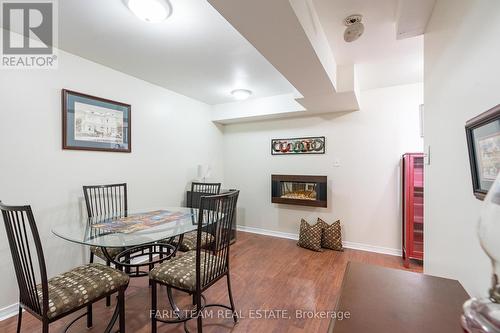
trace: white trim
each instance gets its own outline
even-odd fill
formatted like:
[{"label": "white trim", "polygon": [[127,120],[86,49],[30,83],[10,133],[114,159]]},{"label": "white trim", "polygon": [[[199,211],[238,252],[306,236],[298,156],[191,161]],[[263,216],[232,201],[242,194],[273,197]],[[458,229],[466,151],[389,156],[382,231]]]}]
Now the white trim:
[{"label": "white trim", "polygon": [[[346,241],[343,241],[343,246],[346,248],[377,253],[390,255],[397,256],[401,256],[403,252],[399,249],[396,249],[365,244]],[[298,235],[293,233],[288,233],[259,228],[238,225],[237,230],[239,231],[257,234],[287,239],[298,240]]]},{"label": "white trim", "polygon": [[19,303],[15,303],[13,304],[0,309],[0,321],[2,321],[14,316],[18,314],[18,309]]},{"label": "white trim", "polygon": [[396,256],[401,256],[403,252],[399,249],[390,248],[378,246],[376,246],[360,243],[351,242],[347,241],[343,241],[343,246],[346,248],[357,250],[372,252],[389,255]]},{"label": "white trim", "polygon": [[276,231],[264,229],[245,226],[237,225],[237,230],[239,231],[257,234],[275,237],[282,238],[290,239],[294,240],[298,240],[298,235],[296,234]]}]

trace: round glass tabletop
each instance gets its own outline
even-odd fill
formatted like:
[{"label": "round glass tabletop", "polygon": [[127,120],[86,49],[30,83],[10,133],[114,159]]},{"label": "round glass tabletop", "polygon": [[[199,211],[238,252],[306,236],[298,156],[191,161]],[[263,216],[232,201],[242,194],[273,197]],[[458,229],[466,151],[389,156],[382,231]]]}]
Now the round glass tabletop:
[{"label": "round glass tabletop", "polygon": [[183,234],[197,229],[198,213],[198,209],[182,207],[170,207],[154,210],[141,210],[133,212],[129,212],[126,216],[99,216],[92,218],[83,218],[63,225],[59,225],[53,228],[52,232],[57,236],[72,242],[90,246],[109,247],[131,247],[159,241],[165,239]]}]

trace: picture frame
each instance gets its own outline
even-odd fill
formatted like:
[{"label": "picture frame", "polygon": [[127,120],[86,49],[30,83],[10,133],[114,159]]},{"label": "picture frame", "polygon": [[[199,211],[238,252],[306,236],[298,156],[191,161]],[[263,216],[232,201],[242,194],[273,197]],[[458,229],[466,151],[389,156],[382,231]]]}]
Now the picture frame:
[{"label": "picture frame", "polygon": [[65,89],[62,89],[62,149],[69,150],[76,150],[99,151],[131,153],[131,105],[107,99]]},{"label": "picture frame", "polygon": [[477,199],[483,200],[500,170],[500,104],[491,109],[467,121],[465,127],[472,180],[473,192]]},{"label": "picture frame", "polygon": [[317,137],[301,137],[297,138],[275,139],[271,139],[271,155],[288,155],[311,154],[325,154],[326,150],[326,140],[325,136],[319,136]]}]

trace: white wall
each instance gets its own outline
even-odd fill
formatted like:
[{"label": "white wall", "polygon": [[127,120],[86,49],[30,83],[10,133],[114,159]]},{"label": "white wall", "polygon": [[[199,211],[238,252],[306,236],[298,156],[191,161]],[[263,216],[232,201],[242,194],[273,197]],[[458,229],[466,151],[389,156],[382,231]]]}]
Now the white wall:
[{"label": "white wall", "polygon": [[425,252],[424,271],[429,274],[444,276],[459,279],[468,291],[475,296],[486,295],[489,284],[491,272],[488,261],[480,248],[476,233],[476,228],[481,202],[473,197],[471,179],[464,127],[466,121],[500,103],[500,64],[499,60],[500,48],[500,2],[496,0],[438,0],[424,38],[425,60],[425,144],[431,147],[431,164],[425,168]]},{"label": "white wall", "polygon": [[[319,215],[329,221],[339,218],[343,221],[344,240],[398,251],[401,247],[400,196],[399,161],[403,153],[422,151],[423,142],[419,135],[419,106],[422,102],[423,89],[422,83],[363,91],[359,94],[361,110],[352,113],[239,124],[226,125],[224,132],[225,168],[224,178],[227,186],[240,188],[238,225],[296,234],[302,217],[314,221]],[[270,191],[271,174],[306,174],[327,175],[329,180],[328,209],[272,204]],[[272,138],[280,138],[325,135],[327,140],[327,153],[323,155],[272,156],[270,152],[270,142]],[[336,160],[340,161],[340,167],[333,167]]]},{"label": "white wall", "polygon": [[[88,250],[57,238],[51,234],[51,227],[58,223],[74,223],[76,217],[82,214],[82,185],[118,182],[127,182],[129,187],[129,203],[131,209],[165,205],[181,205],[186,184],[196,177],[197,164],[212,164],[212,177],[221,181],[223,176],[222,155],[222,131],[210,121],[210,106],[75,56],[60,51],[58,70],[1,70],[0,78],[0,201],[11,204],[31,204],[39,227],[46,257],[49,276],[85,262]],[[69,89],[132,104],[132,154],[101,152],[63,151],[61,147],[61,88]],[[0,290],[0,308],[17,302],[17,287],[3,225],[0,229],[0,265],[3,269]]]}]

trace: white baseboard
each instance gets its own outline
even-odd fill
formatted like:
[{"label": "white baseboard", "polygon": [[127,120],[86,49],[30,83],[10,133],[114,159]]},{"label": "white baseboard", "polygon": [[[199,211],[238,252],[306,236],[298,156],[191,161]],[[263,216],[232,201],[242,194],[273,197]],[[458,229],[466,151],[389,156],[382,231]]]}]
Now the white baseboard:
[{"label": "white baseboard", "polygon": [[237,230],[239,231],[270,236],[295,240],[298,240],[298,236],[297,234],[275,231],[264,229],[245,226],[237,225]]},{"label": "white baseboard", "polygon": [[343,241],[342,243],[345,248],[364,251],[372,252],[389,255],[396,256],[401,256],[403,252],[399,249],[390,248],[370,245],[366,244],[351,242],[347,241]]},{"label": "white baseboard", "polygon": [[[400,249],[396,249],[365,244],[346,241],[343,241],[343,246],[346,248],[377,253],[390,255],[397,256],[401,256],[402,252]],[[237,230],[239,231],[257,234],[294,240],[298,240],[298,234],[281,232],[259,228],[238,225]]]},{"label": "white baseboard", "polygon": [[0,309],[0,321],[6,320],[7,319],[18,314],[18,309],[19,303],[15,303],[15,304],[10,305]]}]

